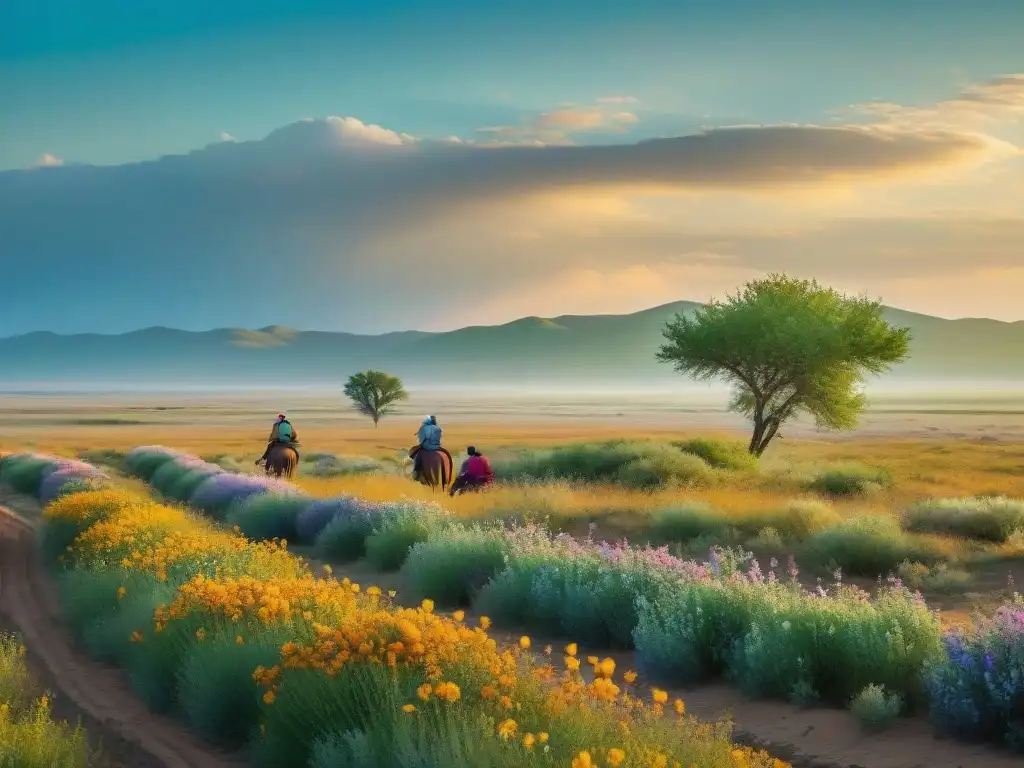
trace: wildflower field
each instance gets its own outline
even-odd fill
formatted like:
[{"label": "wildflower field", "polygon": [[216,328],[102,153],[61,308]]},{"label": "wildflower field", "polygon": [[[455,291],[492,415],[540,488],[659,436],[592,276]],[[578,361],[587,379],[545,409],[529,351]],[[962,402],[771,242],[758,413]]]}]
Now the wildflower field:
[{"label": "wildflower field", "polygon": [[22,768],[86,768],[99,764],[98,757],[90,747],[81,728],[53,719],[51,698],[29,671],[25,659],[25,648],[20,638],[10,633],[0,633],[0,765]]},{"label": "wildflower field", "polygon": [[[504,648],[487,635],[485,619],[470,627],[459,615],[439,616],[428,599],[413,609],[398,607],[378,588],[318,577],[280,541],[253,541],[191,512],[118,487],[117,481],[92,470],[36,455],[13,455],[0,460],[0,482],[37,496],[52,472],[75,475],[58,484],[44,511],[39,545],[54,566],[71,632],[95,657],[121,666],[138,695],[152,708],[180,718],[214,744],[245,748],[253,766],[434,765],[520,766],[534,763],[573,766],[607,765],[784,766],[780,759],[731,744],[727,726],[700,724],[661,690],[638,687],[635,673],[616,670],[612,660],[594,659],[589,679],[580,674],[575,648],[534,649],[525,635],[515,646]],[[209,491],[201,495],[212,515],[225,513],[220,494]],[[270,493],[237,491],[250,505]],[[547,654],[560,657],[559,672]]]}]

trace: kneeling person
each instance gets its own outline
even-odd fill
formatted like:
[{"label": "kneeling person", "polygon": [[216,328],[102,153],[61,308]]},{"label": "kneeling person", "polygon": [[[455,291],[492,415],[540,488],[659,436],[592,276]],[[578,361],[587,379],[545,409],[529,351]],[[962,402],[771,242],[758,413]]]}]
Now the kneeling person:
[{"label": "kneeling person", "polygon": [[468,446],[467,451],[468,458],[462,464],[459,475],[456,479],[450,492],[452,496],[462,490],[482,488],[493,483],[494,477],[493,470],[488,459],[473,446]]}]

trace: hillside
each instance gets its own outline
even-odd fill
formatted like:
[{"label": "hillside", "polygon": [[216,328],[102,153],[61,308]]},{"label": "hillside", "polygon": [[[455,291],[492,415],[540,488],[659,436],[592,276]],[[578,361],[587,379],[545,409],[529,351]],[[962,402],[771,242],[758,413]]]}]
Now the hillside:
[{"label": "hillside", "polygon": [[[274,384],[273,372],[280,372],[276,381],[291,383],[337,383],[352,372],[372,367],[387,369],[414,384],[447,384],[475,381],[503,384],[658,384],[678,380],[668,367],[653,361],[665,323],[678,312],[691,312],[697,305],[691,302],[679,302],[625,315],[532,317],[497,326],[476,326],[443,333],[408,331],[373,336],[326,332],[304,332],[275,326],[257,330],[232,329],[192,332],[156,327],[119,335],[33,333],[0,340],[0,381],[10,384],[40,382],[190,382],[198,384]],[[912,359],[885,378],[892,380],[1024,381],[1024,322],[1009,323],[984,319],[949,320],[888,308],[888,321],[913,329]]]}]

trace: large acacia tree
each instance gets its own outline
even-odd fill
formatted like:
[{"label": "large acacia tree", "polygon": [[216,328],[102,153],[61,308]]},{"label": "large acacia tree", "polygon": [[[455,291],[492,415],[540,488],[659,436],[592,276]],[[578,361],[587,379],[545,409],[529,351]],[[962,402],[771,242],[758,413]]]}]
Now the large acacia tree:
[{"label": "large acacia tree", "polygon": [[882,317],[883,305],[865,298],[845,296],[814,281],[800,280],[777,274],[750,283],[724,301],[712,301],[689,317],[679,314],[664,329],[665,342],[656,355],[660,362],[671,363],[678,372],[698,380],[725,379],[735,390],[729,407],[751,419],[753,430],[748,451],[760,457],[783,423],[801,411],[812,416],[819,428],[852,429],[866,404],[861,387],[866,374],[879,374],[908,357],[910,329],[891,327]]},{"label": "large acacia tree", "polygon": [[380,419],[394,410],[398,403],[409,398],[400,379],[384,372],[368,370],[353,375],[349,378],[344,388],[344,393],[352,402],[355,408],[372,419],[376,428]]}]

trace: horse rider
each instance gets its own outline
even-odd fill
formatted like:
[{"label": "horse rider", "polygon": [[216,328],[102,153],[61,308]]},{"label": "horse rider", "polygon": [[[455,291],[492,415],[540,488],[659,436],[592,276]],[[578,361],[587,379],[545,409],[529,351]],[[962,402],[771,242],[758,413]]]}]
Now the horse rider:
[{"label": "horse rider", "polygon": [[414,450],[414,475],[418,474],[423,466],[421,457],[422,451],[436,451],[441,449],[442,429],[438,426],[435,415],[426,416],[416,435],[418,445]]},{"label": "horse rider", "polygon": [[296,452],[297,434],[293,427],[286,417],[284,413],[279,413],[273,425],[271,430],[267,447],[262,457],[255,462],[257,465],[266,460],[272,447],[276,444],[281,444],[290,445]]},{"label": "horse rider", "polygon": [[473,446],[468,446],[467,451],[467,458],[462,463],[459,475],[455,480],[450,491],[451,497],[461,491],[472,489],[476,490],[492,484],[494,480],[493,470],[488,459]]}]

